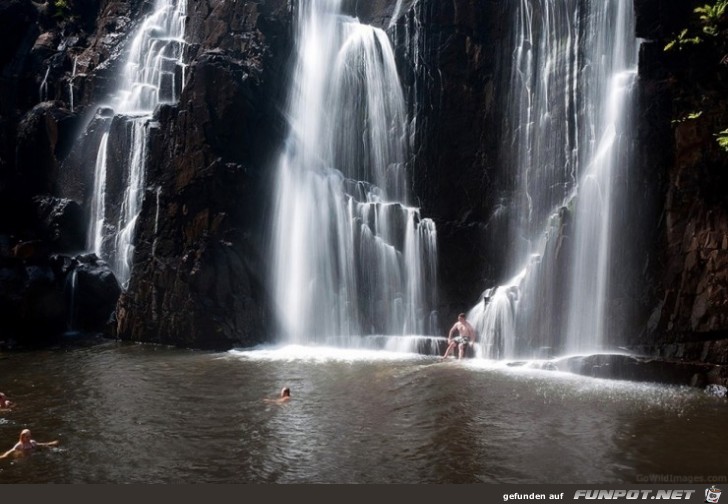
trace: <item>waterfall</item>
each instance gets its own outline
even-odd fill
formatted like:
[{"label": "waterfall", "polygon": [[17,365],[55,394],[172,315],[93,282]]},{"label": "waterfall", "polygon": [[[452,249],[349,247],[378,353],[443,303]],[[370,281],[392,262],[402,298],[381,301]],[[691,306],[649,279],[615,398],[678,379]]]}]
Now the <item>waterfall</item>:
[{"label": "waterfall", "polygon": [[388,28],[392,28],[396,23],[401,13],[402,8],[403,4],[403,0],[396,0],[395,8],[394,8]]},{"label": "waterfall", "polygon": [[278,164],[272,244],[274,255],[273,283],[279,318],[288,343],[323,343],[349,347],[360,345],[361,335],[413,335],[433,333],[431,308],[435,303],[436,231],[434,223],[410,203],[405,166],[408,153],[408,130],[405,103],[391,45],[385,32],[340,13],[341,0],[308,0],[298,6],[297,57],[288,111],[290,134]]},{"label": "waterfall", "polygon": [[68,294],[69,304],[69,309],[67,327],[67,331],[74,331],[76,326],[76,295],[78,279],[77,278],[77,269],[74,267],[66,279],[66,290]]},{"label": "waterfall", "polygon": [[[89,245],[92,250],[109,261],[122,286],[126,286],[130,278],[133,252],[135,227],[144,197],[145,185],[145,165],[149,123],[157,106],[163,103],[174,103],[178,100],[184,81],[185,64],[183,60],[185,45],[184,36],[186,13],[186,0],[156,0],[154,10],[143,22],[132,40],[127,60],[119,79],[120,85],[109,106],[114,112],[114,116],[107,124],[107,129],[100,142],[95,171],[95,186],[92,200]],[[123,174],[112,175],[108,166],[110,158],[110,136],[120,135],[128,149],[117,163],[122,165]],[[107,195],[107,178],[114,176],[124,181],[123,195]],[[120,199],[118,207],[111,210],[112,200]]]},{"label": "waterfall", "polygon": [[467,314],[467,318],[478,331],[479,337],[476,341],[475,353],[477,357],[494,359],[507,358],[512,358],[516,356],[515,341],[515,315],[517,308],[519,291],[518,287],[522,281],[527,270],[525,269],[509,282],[501,286],[487,290],[483,295],[483,301],[471,309]]},{"label": "waterfall", "polygon": [[594,101],[593,115],[588,118],[588,124],[594,126],[599,136],[587,136],[589,148],[588,163],[581,176],[576,199],[573,250],[574,264],[572,272],[566,347],[569,351],[578,352],[602,350],[607,342],[606,313],[612,262],[619,260],[611,250],[613,240],[615,211],[622,203],[614,185],[619,172],[629,165],[632,137],[630,116],[633,87],[636,78],[638,49],[635,37],[632,1],[613,1],[594,5],[595,12],[590,13],[588,31],[594,30],[596,39],[591,48],[590,57],[592,64],[588,85]]},{"label": "waterfall", "polygon": [[94,180],[94,192],[92,196],[92,203],[90,216],[89,236],[87,241],[91,246],[91,250],[99,254],[102,248],[104,235],[104,224],[106,184],[106,171],[109,133],[107,131],[103,135],[100,142],[95,163]]},{"label": "waterfall", "polygon": [[158,236],[160,216],[160,212],[162,188],[161,186],[157,186],[155,193],[155,209],[154,232],[154,239],[152,245],[151,255],[153,260],[157,259],[156,258],[156,251],[158,243]]},{"label": "waterfall", "polygon": [[[508,254],[512,271],[521,271],[514,282],[498,287],[483,307],[475,306],[471,311],[484,342],[495,345],[496,349],[483,349],[486,357],[541,356],[543,352],[581,352],[605,350],[613,333],[606,330],[611,277],[620,273],[618,261],[610,247],[614,237],[615,213],[622,203],[614,181],[627,170],[630,159],[632,93],[636,75],[638,49],[631,0],[605,0],[601,3],[578,0],[520,0],[516,3],[511,74],[507,83],[509,91],[504,129],[510,152],[504,167],[512,178],[513,187]],[[505,289],[517,293],[517,303],[504,297]]]},{"label": "waterfall", "polygon": [[392,34],[392,38],[397,41],[397,46],[402,52],[402,59],[411,65],[409,72],[407,102],[409,107],[408,146],[415,149],[418,132],[418,121],[422,108],[427,106],[422,102],[423,83],[428,83],[433,80],[430,70],[424,64],[424,54],[429,52],[428,42],[425,29],[423,29],[426,9],[423,5],[422,0],[414,0],[410,5],[408,10],[404,11],[404,0],[398,0],[387,30]]},{"label": "waterfall", "polygon": [[73,62],[72,71],[71,75],[69,79],[69,97],[70,111],[74,113],[74,91],[73,82],[76,77],[77,69],[77,61],[78,57],[75,55]]},{"label": "waterfall", "polygon": [[48,79],[50,71],[50,65],[48,65],[42,81],[39,88],[39,101],[42,102],[48,100]]}]

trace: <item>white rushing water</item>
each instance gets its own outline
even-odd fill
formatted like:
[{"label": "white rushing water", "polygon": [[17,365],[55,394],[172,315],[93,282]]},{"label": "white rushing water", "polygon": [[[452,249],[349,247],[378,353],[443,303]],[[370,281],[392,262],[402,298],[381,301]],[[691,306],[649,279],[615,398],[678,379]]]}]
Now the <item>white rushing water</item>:
[{"label": "white rushing water", "polygon": [[74,113],[74,81],[76,77],[77,73],[77,62],[78,58],[76,55],[73,60],[73,63],[71,75],[69,78],[68,89],[69,87],[69,99],[70,111]]},{"label": "white rushing water", "polygon": [[92,198],[91,216],[89,230],[89,236],[86,242],[90,244],[90,249],[99,254],[102,248],[104,233],[104,217],[106,186],[106,172],[108,145],[108,131],[103,134],[100,142],[95,163],[94,180],[94,191]]},{"label": "white rushing water", "polygon": [[[119,87],[109,106],[114,112],[114,118],[110,121],[100,143],[95,170],[95,182],[92,204],[89,243],[90,249],[109,261],[121,285],[126,286],[130,278],[134,241],[135,225],[143,202],[145,187],[145,162],[150,119],[159,104],[177,102],[184,82],[184,64],[186,4],[185,0],[156,0],[153,12],[145,18],[132,40],[127,60],[119,77]],[[113,196],[106,193],[108,170],[110,134],[123,134],[129,149],[122,163],[124,173],[114,175],[124,180],[124,190],[118,210],[113,218],[108,215],[108,208]],[[124,127],[111,129],[114,121],[124,121]]]},{"label": "white rushing water", "polygon": [[615,187],[615,179],[629,167],[632,126],[630,117],[637,64],[638,43],[635,37],[633,8],[631,0],[608,0],[590,3],[579,0],[519,0],[516,13],[508,119],[512,162],[507,168],[516,176],[508,256],[517,281],[496,288],[489,304],[481,301],[469,312],[481,334],[484,354],[489,357],[538,356],[543,352],[586,352],[604,350],[609,338],[607,307],[611,276],[620,273],[617,252],[612,250],[615,212],[622,204],[621,194]]},{"label": "white rushing water", "polygon": [[39,101],[42,102],[48,100],[48,79],[50,71],[50,65],[48,65],[41,83],[39,89]]},{"label": "white rushing water", "polygon": [[297,59],[289,105],[290,134],[278,167],[273,235],[274,265],[274,287],[278,312],[287,341],[300,344],[323,342],[346,347],[356,346],[361,334],[397,335],[430,334],[435,287],[436,231],[432,221],[421,217],[419,209],[410,204],[405,168],[408,145],[407,113],[392,48],[385,32],[341,14],[340,0],[309,0],[298,4]]},{"label": "white rushing water", "polygon": [[78,270],[73,268],[66,279],[66,286],[65,286],[69,300],[68,306],[69,304],[67,327],[67,331],[74,331],[76,324],[76,295],[78,280]]}]

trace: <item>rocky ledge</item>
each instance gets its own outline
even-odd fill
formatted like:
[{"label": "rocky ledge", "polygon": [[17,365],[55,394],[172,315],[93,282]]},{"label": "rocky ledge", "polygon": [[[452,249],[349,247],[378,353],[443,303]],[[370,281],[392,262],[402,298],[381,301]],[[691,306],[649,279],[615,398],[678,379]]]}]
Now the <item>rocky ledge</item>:
[{"label": "rocky ledge", "polygon": [[679,360],[667,358],[620,354],[596,354],[592,355],[567,357],[549,362],[549,368],[554,370],[565,371],[596,378],[627,380],[637,382],[649,382],[705,388],[716,395],[725,395],[725,388],[728,383],[728,367],[704,362]]}]

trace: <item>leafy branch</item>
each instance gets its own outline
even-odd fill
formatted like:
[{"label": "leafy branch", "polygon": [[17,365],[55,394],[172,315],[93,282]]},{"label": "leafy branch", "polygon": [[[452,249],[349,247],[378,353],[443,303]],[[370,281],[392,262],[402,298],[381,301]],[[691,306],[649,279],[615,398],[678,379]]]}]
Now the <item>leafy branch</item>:
[{"label": "leafy branch", "polygon": [[71,11],[71,6],[68,0],[54,0],[52,4],[53,8],[53,17],[61,20],[70,17]]},{"label": "leafy branch", "polygon": [[672,121],[672,124],[677,124],[685,122],[689,120],[694,120],[700,117],[703,113],[702,111],[697,111],[699,112],[693,112],[688,114],[688,115]]},{"label": "leafy branch", "polygon": [[719,145],[723,150],[728,151],[728,129],[726,129],[722,131],[715,135],[717,137],[717,141]]},{"label": "leafy branch", "polygon": [[718,0],[715,5],[706,4],[701,7],[694,8],[694,12],[700,15],[699,19],[702,25],[702,31],[707,35],[714,37],[719,34],[719,25],[728,10],[728,0]]},{"label": "leafy branch", "polygon": [[703,41],[699,36],[695,36],[689,37],[688,34],[689,30],[686,28],[680,32],[676,38],[672,40],[664,47],[664,51],[669,51],[675,48],[682,50],[686,46],[691,45],[695,45],[699,44]]},{"label": "leafy branch", "polygon": [[[716,70],[717,82],[722,82],[718,76],[722,74],[722,68],[728,64],[728,56],[726,43],[728,39],[728,0],[713,0],[712,3],[706,3],[693,9],[693,15],[690,20],[688,27],[680,31],[674,39],[669,41],[664,47],[664,51],[682,51],[690,47],[690,56],[698,56],[704,60],[708,58],[712,61],[719,61],[716,69],[709,63],[706,71]],[[721,149],[728,151],[728,128],[714,135]],[[700,118],[703,111],[690,113],[672,121],[673,125]],[[715,114],[713,109],[709,109],[707,113],[719,123],[723,122]],[[707,105],[708,98],[703,95],[702,100],[703,105]],[[701,45],[700,50],[695,46]]]},{"label": "leafy branch", "polygon": [[[697,23],[701,29],[702,35],[714,38],[720,35],[720,26],[725,20],[726,15],[728,12],[728,0],[716,0],[716,4],[705,4],[694,9],[693,12],[698,15]],[[699,34],[692,35],[689,28],[685,28],[672,40],[664,47],[665,52],[676,48],[680,50],[689,45],[697,45],[704,41]]]}]

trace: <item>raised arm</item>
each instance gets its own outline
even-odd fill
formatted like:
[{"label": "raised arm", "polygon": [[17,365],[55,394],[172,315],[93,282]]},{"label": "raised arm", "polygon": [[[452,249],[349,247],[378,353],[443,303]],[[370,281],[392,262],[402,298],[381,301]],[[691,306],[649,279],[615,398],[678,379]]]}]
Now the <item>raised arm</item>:
[{"label": "raised arm", "polygon": [[0,455],[0,459],[4,459],[12,455],[15,450],[14,448],[13,448],[9,450]]}]

